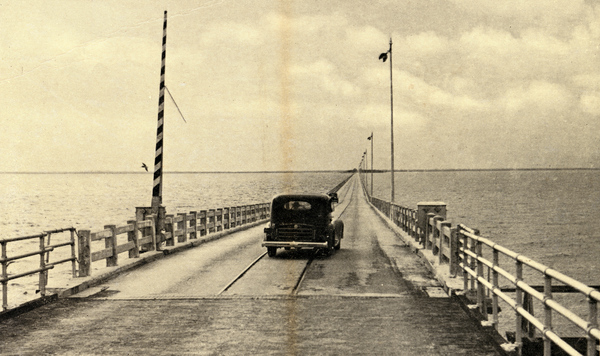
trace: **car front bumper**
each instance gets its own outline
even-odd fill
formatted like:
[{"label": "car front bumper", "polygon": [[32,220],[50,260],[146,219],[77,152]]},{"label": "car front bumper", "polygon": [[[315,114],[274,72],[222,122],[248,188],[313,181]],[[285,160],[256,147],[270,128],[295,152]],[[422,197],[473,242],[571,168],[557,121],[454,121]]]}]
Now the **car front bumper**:
[{"label": "car front bumper", "polygon": [[327,248],[329,243],[325,242],[314,242],[292,241],[262,241],[262,247],[266,247],[301,248]]}]

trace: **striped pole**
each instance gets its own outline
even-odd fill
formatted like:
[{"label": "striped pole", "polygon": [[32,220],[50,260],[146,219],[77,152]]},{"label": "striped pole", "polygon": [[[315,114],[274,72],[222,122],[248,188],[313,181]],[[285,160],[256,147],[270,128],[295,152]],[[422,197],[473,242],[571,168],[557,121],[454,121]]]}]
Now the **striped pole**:
[{"label": "striped pole", "polygon": [[162,193],[163,153],[163,139],[164,117],[164,104],[165,82],[166,49],[167,12],[168,11],[164,11],[164,21],[163,28],[162,49],[160,82],[159,100],[158,105],[158,113],[157,132],[155,153],[154,174],[152,197],[152,210],[157,212],[162,203]]}]

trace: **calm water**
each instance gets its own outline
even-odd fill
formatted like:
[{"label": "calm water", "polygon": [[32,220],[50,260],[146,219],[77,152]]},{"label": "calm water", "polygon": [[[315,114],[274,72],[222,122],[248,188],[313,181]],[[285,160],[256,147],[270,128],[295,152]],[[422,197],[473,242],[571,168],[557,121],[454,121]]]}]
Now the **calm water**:
[{"label": "calm water", "polygon": [[[441,201],[447,203],[448,217],[453,226],[460,223],[480,230],[482,235],[516,252],[523,254],[588,284],[600,284],[600,171],[584,170],[550,171],[469,171],[447,172],[415,172],[395,173],[395,199],[398,204],[415,209],[420,201]],[[390,183],[390,174],[374,174],[374,195],[389,201]]]},{"label": "calm water", "polygon": [[[101,230],[104,225],[112,224],[121,225],[135,217],[135,207],[149,206],[151,201],[152,174],[0,174],[0,194],[2,201],[0,208],[0,237],[26,236],[47,230],[74,226],[79,229]],[[167,213],[174,214],[198,210],[267,202],[276,194],[288,191],[293,192],[326,192],[347,177],[348,173],[185,173],[168,174],[164,174],[163,203],[167,208]]]}]

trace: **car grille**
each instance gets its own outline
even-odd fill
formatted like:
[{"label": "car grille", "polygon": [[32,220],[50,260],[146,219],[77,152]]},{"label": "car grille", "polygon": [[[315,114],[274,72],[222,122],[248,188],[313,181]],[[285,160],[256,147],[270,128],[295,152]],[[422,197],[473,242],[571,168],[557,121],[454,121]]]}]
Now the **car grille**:
[{"label": "car grille", "polygon": [[312,226],[302,225],[297,224],[295,225],[285,225],[280,227],[276,229],[276,238],[279,240],[302,241],[315,241],[315,231]]}]

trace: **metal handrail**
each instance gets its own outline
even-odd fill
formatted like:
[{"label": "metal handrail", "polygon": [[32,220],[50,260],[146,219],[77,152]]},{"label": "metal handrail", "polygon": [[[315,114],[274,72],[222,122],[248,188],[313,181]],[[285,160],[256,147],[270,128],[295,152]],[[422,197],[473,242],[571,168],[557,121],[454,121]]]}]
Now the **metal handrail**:
[{"label": "metal handrail", "polygon": [[[475,234],[475,230],[471,229],[459,223],[457,232],[465,239],[459,250],[462,254],[462,262],[458,265],[480,285],[506,302],[517,314],[517,323],[521,323],[520,317],[524,318],[532,325],[541,332],[544,338],[544,355],[550,355],[551,341],[570,355],[582,355],[567,343],[556,333],[552,330],[551,311],[557,312],[585,333],[588,339],[587,355],[596,355],[596,343],[600,338],[600,330],[597,323],[597,303],[600,299],[600,291],[586,285],[553,269],[497,244],[490,240]],[[518,277],[498,266],[496,256],[495,263],[483,257],[479,247],[476,253],[469,249],[475,244],[479,246],[484,245],[492,249],[494,255],[500,253],[518,263],[518,270],[522,270],[522,266],[526,266],[542,274],[545,279],[544,292],[540,292]],[[559,281],[587,297],[590,307],[587,321],[565,307],[552,298],[552,279]],[[518,294],[515,300],[499,289],[497,281],[491,283],[483,277],[482,273],[471,268],[473,261],[478,266],[483,265],[515,285]],[[545,306],[546,316],[543,322],[528,312],[522,305],[522,292],[526,293],[540,301]],[[521,344],[522,336],[520,332],[520,325],[517,325],[516,343]],[[482,299],[480,288],[477,288],[478,300]],[[492,307],[497,311],[497,299]],[[496,314],[493,320],[497,320]]]},{"label": "metal handrail", "polygon": [[[587,355],[597,355],[596,345],[600,337],[600,331],[597,320],[598,316],[597,305],[600,300],[600,291],[520,254],[515,252],[479,235],[479,231],[460,224],[451,229],[449,222],[440,223],[432,217],[434,223],[431,228],[439,230],[443,228],[450,244],[442,246],[442,241],[439,241],[439,262],[442,263],[442,248],[458,261],[449,261],[450,274],[454,276],[453,268],[459,268],[463,270],[464,291],[477,290],[477,305],[482,314],[487,317],[486,295],[492,297],[493,326],[498,329],[499,315],[498,299],[505,301],[516,312],[516,343],[521,352],[523,330],[521,324],[523,318],[540,332],[544,338],[544,355],[550,355],[552,341],[569,355],[581,355],[552,329],[552,312],[556,312],[564,317],[587,335]],[[419,231],[415,211],[371,196],[371,203],[411,236],[425,249],[434,249],[433,244],[437,241],[429,241],[428,231]],[[560,282],[571,291],[577,292],[588,298],[589,310],[587,321],[552,298],[552,280]],[[545,281],[542,292],[523,281],[523,269],[524,265],[542,274]],[[543,322],[532,314],[524,304],[527,294],[543,303],[545,315]],[[515,275],[499,266],[499,257],[500,253],[515,262],[517,270]],[[503,277],[515,286],[516,295],[514,299],[502,290],[498,282],[498,277]],[[488,246],[493,252],[493,261],[483,258],[482,246]],[[488,269],[487,280],[484,276],[484,266]],[[432,222],[427,218],[427,230]],[[489,281],[491,273],[494,280]],[[389,213],[393,211],[395,216]]]}]

